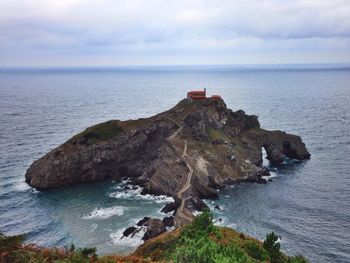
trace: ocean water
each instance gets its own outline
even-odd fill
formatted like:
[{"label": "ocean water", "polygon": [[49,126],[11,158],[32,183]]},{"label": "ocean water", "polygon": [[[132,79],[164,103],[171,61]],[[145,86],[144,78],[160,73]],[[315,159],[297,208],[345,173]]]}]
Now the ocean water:
[{"label": "ocean water", "polygon": [[220,200],[206,202],[213,208],[218,203],[223,210],[213,210],[218,224],[230,226],[261,239],[269,232],[274,231],[280,235],[283,250],[291,254],[302,253],[313,262],[350,262],[350,67],[319,65],[318,66],[300,65],[295,67],[283,66],[259,67],[202,67],[96,68],[0,69],[0,231],[10,235],[17,234],[26,234],[27,240],[45,246],[59,246],[68,245],[72,242],[78,246],[97,246],[99,253],[127,252],[135,248],[141,241],[142,232],[135,238],[120,239],[122,231],[144,216],[164,217],[160,210],[169,199],[165,197],[141,196],[140,189],[126,190],[127,182],[106,182],[74,186],[46,192],[38,192],[28,187],[24,181],[25,171],[32,162],[85,128],[94,124],[108,120],[147,117],[168,109],[185,97],[187,90],[207,88],[208,94],[221,94],[228,107],[234,110],[242,109],[248,113],[258,115],[262,127],[269,129],[279,129],[300,135],[303,139],[312,155],[310,160],[302,162],[291,162],[273,167],[265,160],[273,175],[272,181],[265,185],[251,184],[240,184],[220,191]]}]

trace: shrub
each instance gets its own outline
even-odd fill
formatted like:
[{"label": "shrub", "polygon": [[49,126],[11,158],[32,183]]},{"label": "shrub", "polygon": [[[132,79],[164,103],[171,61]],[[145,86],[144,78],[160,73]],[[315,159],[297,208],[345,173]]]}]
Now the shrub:
[{"label": "shrub", "polygon": [[96,247],[92,247],[94,248],[83,248],[81,251],[81,252],[84,257],[88,257],[97,258],[97,251]]},{"label": "shrub", "polygon": [[299,255],[293,257],[289,257],[286,261],[286,263],[308,263],[308,259],[307,261],[303,256]]},{"label": "shrub", "polygon": [[270,232],[272,233],[267,234],[266,238],[263,244],[263,248],[267,251],[270,257],[271,263],[278,263],[283,262],[282,254],[280,251],[280,245],[278,241],[278,237],[274,232]]},{"label": "shrub", "polygon": [[17,248],[21,246],[25,239],[26,238],[22,235],[10,236],[4,236],[1,232],[0,234],[0,252],[5,251],[12,250]]},{"label": "shrub", "polygon": [[260,261],[266,261],[270,260],[269,254],[268,253],[263,247],[258,245],[256,242],[250,241],[249,241],[245,247],[245,249],[249,256]]},{"label": "shrub", "polygon": [[214,226],[213,221],[213,216],[209,209],[205,209],[201,214],[196,217],[195,218],[192,224],[188,225],[183,232],[182,235],[184,237],[194,238],[199,237],[211,235],[217,237],[215,238],[220,238],[220,231]]},{"label": "shrub", "polygon": [[219,241],[222,237],[220,230],[213,224],[213,216],[209,210],[205,210],[203,213],[195,218],[192,224],[187,226],[182,233],[178,241],[176,242],[174,251],[171,257],[174,262],[199,262],[214,263],[218,262],[222,263],[229,262],[246,263],[253,262],[243,249],[233,244],[224,244]]}]

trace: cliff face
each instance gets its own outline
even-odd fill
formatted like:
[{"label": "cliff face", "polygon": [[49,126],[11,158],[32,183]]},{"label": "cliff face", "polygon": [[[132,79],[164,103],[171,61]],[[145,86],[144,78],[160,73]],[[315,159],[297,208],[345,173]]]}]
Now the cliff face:
[{"label": "cliff face", "polygon": [[256,116],[250,116],[241,111],[234,112],[227,108],[223,100],[213,100],[191,101],[184,99],[173,108],[150,118],[125,121],[111,121],[91,127],[79,134],[33,163],[25,175],[27,183],[38,190],[42,190],[79,183],[100,181],[110,178],[118,180],[125,176],[133,179],[134,183],[142,185],[146,193],[163,194],[174,197],[177,202],[177,225],[191,221],[193,216],[190,211],[197,198],[217,197],[215,189],[231,183],[246,181],[261,181],[261,176],[269,173],[262,165],[262,148],[264,147],[271,162],[282,163],[287,157],[300,160],[307,159],[310,155],[300,137],[279,131],[268,131],[261,128]]}]

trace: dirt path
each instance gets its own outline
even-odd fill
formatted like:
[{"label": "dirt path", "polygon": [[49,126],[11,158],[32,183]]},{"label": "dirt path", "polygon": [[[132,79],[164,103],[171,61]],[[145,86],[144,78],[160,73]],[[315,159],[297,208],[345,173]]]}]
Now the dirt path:
[{"label": "dirt path", "polygon": [[[176,226],[180,226],[186,223],[191,222],[193,218],[184,213],[185,205],[187,198],[184,198],[183,195],[190,187],[191,185],[192,176],[194,172],[193,168],[191,167],[186,159],[187,155],[187,140],[184,140],[184,143],[183,152],[181,156],[189,170],[185,184],[182,187],[177,194],[178,199],[182,201],[179,207],[176,212],[175,220],[176,222]],[[170,141],[176,138],[178,134],[182,131],[183,127],[182,125],[173,119],[169,117],[165,116],[165,118],[166,118],[174,123],[179,126],[179,129],[173,134],[169,137]]]},{"label": "dirt path", "polygon": [[179,129],[175,130],[177,131],[169,137],[170,140],[177,137],[177,136],[181,131],[183,128],[183,126],[175,120],[174,119],[167,116],[165,116],[165,118],[176,124],[178,127],[179,125]]},{"label": "dirt path", "polygon": [[[178,215],[178,218],[182,221],[182,219],[186,219],[189,222],[193,221],[192,220],[192,218],[188,216],[184,213],[184,209],[186,200],[187,199],[183,197],[183,193],[184,193],[190,188],[192,179],[193,171],[192,167],[188,164],[186,160],[185,161],[185,162],[189,170],[189,172],[187,175],[187,179],[184,185],[183,186],[177,194],[178,198],[182,201],[181,202],[180,206],[177,211]],[[184,150],[182,155],[183,159],[187,154],[187,142],[185,139],[184,146]],[[178,224],[176,225],[182,225],[182,222],[175,222]]]}]

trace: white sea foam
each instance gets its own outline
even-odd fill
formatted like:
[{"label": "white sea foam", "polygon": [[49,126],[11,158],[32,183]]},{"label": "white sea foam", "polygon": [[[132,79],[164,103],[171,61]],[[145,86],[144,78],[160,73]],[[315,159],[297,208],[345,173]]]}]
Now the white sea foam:
[{"label": "white sea foam", "polygon": [[104,208],[96,208],[92,211],[87,214],[82,216],[83,219],[105,219],[115,215],[120,216],[124,214],[124,212],[125,208],[121,206],[112,206],[114,207]]},{"label": "white sea foam", "polygon": [[279,176],[277,172],[271,171],[270,170],[270,175],[268,176],[262,176],[263,179],[267,180],[275,178],[278,178]]},{"label": "white sea foam", "polygon": [[213,221],[215,225],[219,225],[220,226],[225,225],[225,220],[226,222],[225,218],[221,217],[217,218],[216,217]]},{"label": "white sea foam", "polygon": [[[125,190],[121,191],[117,191],[110,194],[109,197],[114,198],[120,199],[137,200],[149,200],[153,201],[157,203],[165,203],[174,202],[173,198],[168,196],[162,195],[157,196],[148,194],[142,195],[141,193],[143,189],[139,186],[129,186],[130,189]],[[118,189],[118,186],[114,187]]]},{"label": "white sea foam", "polygon": [[127,237],[123,236],[123,233],[125,229],[120,229],[116,231],[118,232],[111,233],[110,236],[112,245],[123,246],[129,247],[131,248],[136,247],[142,244],[143,242],[142,238],[146,230],[147,229],[143,228],[133,236],[131,235]]},{"label": "white sea foam", "polygon": [[231,223],[231,224],[224,225],[227,227],[234,229],[236,229],[237,225],[235,223]]},{"label": "white sea foam", "polygon": [[193,210],[193,215],[196,216],[200,215],[201,214],[203,213],[200,211],[195,210],[194,212]]}]

